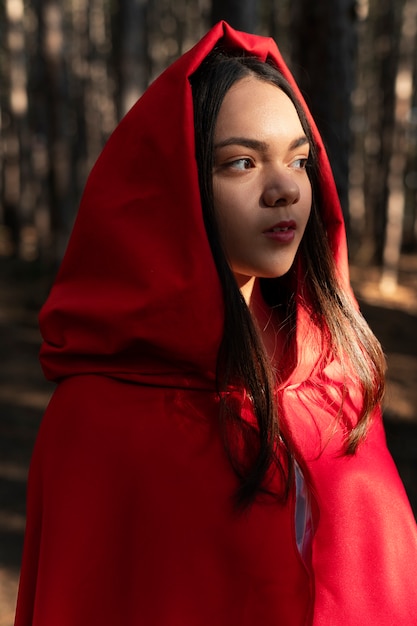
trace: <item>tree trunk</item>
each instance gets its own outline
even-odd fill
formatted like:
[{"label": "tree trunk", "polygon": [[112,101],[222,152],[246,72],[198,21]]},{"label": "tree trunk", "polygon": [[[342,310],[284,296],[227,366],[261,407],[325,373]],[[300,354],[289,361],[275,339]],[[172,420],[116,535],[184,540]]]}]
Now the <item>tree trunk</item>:
[{"label": "tree trunk", "polygon": [[89,42],[89,50],[88,77],[85,88],[85,104],[87,151],[87,166],[88,172],[92,168],[107,139],[115,127],[117,122],[116,117],[114,83],[110,75],[110,66],[108,62],[110,27],[108,19],[108,13],[105,9],[105,0],[90,0],[87,4],[88,8]]},{"label": "tree trunk", "polygon": [[327,148],[346,221],[348,224],[349,157],[351,136],[349,124],[351,109],[351,95],[354,88],[357,44],[355,4],[354,0],[324,0],[315,3],[310,0],[297,0],[292,4],[292,67],[301,88],[311,109],[314,118],[321,132]]},{"label": "tree trunk", "polygon": [[38,0],[36,6],[37,10],[39,46],[38,71],[38,102],[37,111],[38,115],[36,132],[45,137],[48,159],[46,176],[49,198],[52,255],[61,258],[66,242],[65,236],[71,226],[71,193],[70,126],[71,114],[69,102],[67,65],[64,53],[64,12],[58,0]]},{"label": "tree trunk", "polygon": [[393,147],[389,163],[387,215],[387,224],[383,257],[383,268],[380,285],[381,289],[386,292],[396,291],[398,279],[398,271],[401,248],[405,202],[405,188],[404,184],[408,149],[408,124],[411,117],[411,110],[413,86],[413,60],[415,33],[410,24],[416,25],[417,19],[417,7],[414,0],[406,0],[403,9],[401,35],[399,49],[399,60],[395,84],[395,124],[393,136]]},{"label": "tree trunk", "polygon": [[4,230],[2,239],[5,251],[27,259],[32,257],[34,243],[30,226],[32,218],[29,184],[30,157],[29,134],[26,117],[28,106],[27,81],[26,48],[24,25],[24,7],[23,0],[7,0],[5,5],[6,33],[5,43],[8,59],[6,70],[7,89],[2,90],[1,102],[2,160],[2,198]]},{"label": "tree trunk", "polygon": [[150,62],[148,50],[148,0],[122,0],[118,3],[119,9],[118,23],[120,31],[117,35],[117,40],[119,53],[118,57],[119,83],[118,108],[118,118],[122,117],[136,101],[147,87],[150,79]]},{"label": "tree trunk", "polygon": [[396,99],[395,88],[399,56],[399,43],[401,36],[401,18],[404,0],[388,0],[381,4],[378,0],[374,0],[370,7],[373,12],[373,22],[375,29],[374,46],[375,70],[376,84],[374,93],[368,96],[368,110],[369,128],[379,147],[373,155],[372,147],[373,141],[369,141],[370,149],[367,155],[369,179],[368,192],[365,197],[369,213],[372,217],[375,255],[373,256],[379,265],[382,261],[387,222],[388,181],[395,129],[395,105]]},{"label": "tree trunk", "polygon": [[291,10],[292,0],[266,0],[260,4],[260,13],[258,33],[262,35],[271,37],[276,41],[281,53],[288,64],[291,65],[291,31],[290,27],[291,21]]},{"label": "tree trunk", "polygon": [[255,0],[212,0],[211,23],[214,24],[221,20],[225,20],[235,29],[247,32],[256,33],[258,25],[258,7],[259,3]]},{"label": "tree trunk", "polygon": [[405,182],[406,186],[406,210],[403,239],[403,247],[408,251],[412,251],[417,249],[417,25],[414,21],[414,37],[411,31],[410,35],[413,39],[411,54],[412,76],[412,102],[407,136],[408,140],[408,153]]}]

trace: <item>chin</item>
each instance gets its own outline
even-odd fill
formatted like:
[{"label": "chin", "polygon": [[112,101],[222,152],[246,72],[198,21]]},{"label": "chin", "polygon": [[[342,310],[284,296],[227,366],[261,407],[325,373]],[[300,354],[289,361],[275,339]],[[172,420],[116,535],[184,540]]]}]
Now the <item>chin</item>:
[{"label": "chin", "polygon": [[263,278],[274,279],[280,278],[284,276],[288,273],[292,266],[292,264],[287,266],[277,269],[266,272],[261,275],[259,275],[259,278]]}]

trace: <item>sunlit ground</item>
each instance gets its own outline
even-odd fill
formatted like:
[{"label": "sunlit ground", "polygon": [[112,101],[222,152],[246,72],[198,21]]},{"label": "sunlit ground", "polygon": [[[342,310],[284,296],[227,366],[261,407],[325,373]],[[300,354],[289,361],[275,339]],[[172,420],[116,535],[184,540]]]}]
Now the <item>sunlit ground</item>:
[{"label": "sunlit ground", "polygon": [[387,387],[385,402],[385,410],[391,418],[417,421],[417,255],[404,255],[401,260],[399,283],[395,291],[384,290],[380,282],[381,275],[379,269],[351,267],[351,278],[355,292],[360,300],[364,314],[376,334],[381,341],[388,360]]},{"label": "sunlit ground", "polygon": [[350,271],[351,281],[357,295],[368,303],[388,308],[402,310],[417,315],[417,255],[404,255],[401,259],[399,279],[399,283],[394,291],[385,291],[381,286],[381,272],[379,268],[371,267],[359,267],[351,264]]}]

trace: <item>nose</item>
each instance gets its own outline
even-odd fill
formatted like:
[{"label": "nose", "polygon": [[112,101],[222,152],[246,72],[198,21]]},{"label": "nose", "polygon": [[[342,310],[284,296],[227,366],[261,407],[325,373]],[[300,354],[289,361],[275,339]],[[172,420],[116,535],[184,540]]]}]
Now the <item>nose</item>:
[{"label": "nose", "polygon": [[275,171],[266,179],[262,197],[264,204],[269,207],[280,206],[285,206],[295,204],[300,198],[300,189],[292,173],[280,170],[281,171]]}]

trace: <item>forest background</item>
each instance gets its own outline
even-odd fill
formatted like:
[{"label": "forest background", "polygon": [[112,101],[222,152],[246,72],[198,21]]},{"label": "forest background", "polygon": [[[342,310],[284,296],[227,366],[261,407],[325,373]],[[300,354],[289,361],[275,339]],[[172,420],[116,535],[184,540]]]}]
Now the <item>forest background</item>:
[{"label": "forest background", "polygon": [[238,29],[273,37],[300,85],[326,143],[347,224],[353,284],[364,314],[381,340],[388,357],[388,393],[385,410],[388,440],[416,513],[417,507],[417,0],[157,0],[0,0],[0,515],[0,626],[11,626],[24,528],[24,499],[28,462],[41,415],[52,390],[40,373],[37,356],[40,340],[35,319],[64,253],[88,173],[114,127],[150,83],[166,66],[189,48],[220,18]]},{"label": "forest background", "polygon": [[57,264],[62,257],[88,172],[114,127],[152,80],[169,64],[200,38],[212,23],[223,17],[238,29],[274,37],[301,87],[327,145],[348,227],[351,255],[355,262],[382,265],[384,290],[394,289],[400,254],[416,248],[417,146],[417,0],[291,0],[79,0],[0,0],[0,171],[0,255],[39,262],[43,268]]}]

